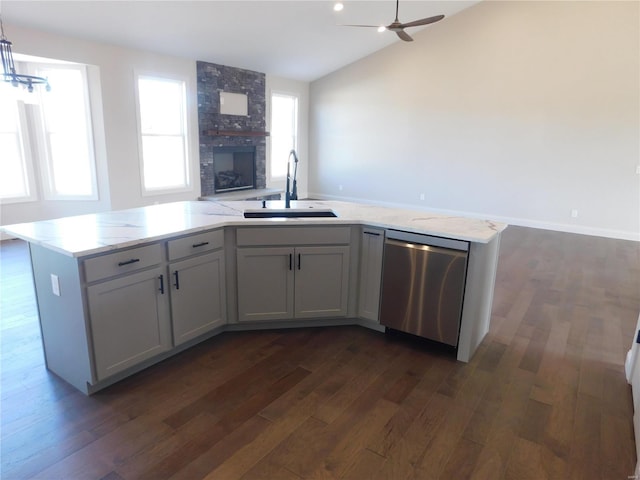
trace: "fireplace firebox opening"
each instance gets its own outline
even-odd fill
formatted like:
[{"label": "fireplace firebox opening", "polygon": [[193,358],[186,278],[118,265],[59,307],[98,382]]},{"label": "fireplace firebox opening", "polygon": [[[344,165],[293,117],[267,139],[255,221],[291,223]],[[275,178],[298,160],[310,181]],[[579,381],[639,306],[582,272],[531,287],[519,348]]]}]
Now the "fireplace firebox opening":
[{"label": "fireplace firebox opening", "polygon": [[251,189],[255,188],[256,167],[255,162],[255,146],[222,146],[213,148],[213,161],[215,182],[214,183],[215,193],[219,193],[240,190]]}]

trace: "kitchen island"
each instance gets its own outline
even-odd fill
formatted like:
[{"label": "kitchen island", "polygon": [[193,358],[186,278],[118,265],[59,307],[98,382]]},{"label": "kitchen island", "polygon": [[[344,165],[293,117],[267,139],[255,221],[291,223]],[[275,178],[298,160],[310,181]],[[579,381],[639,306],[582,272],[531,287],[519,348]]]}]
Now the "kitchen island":
[{"label": "kitchen island", "polygon": [[[495,222],[345,202],[323,201],[293,201],[292,209],[330,209],[337,217],[289,218],[244,218],[244,210],[263,208],[261,201],[227,202],[181,202],[2,227],[5,232],[29,242],[30,252],[47,368],[85,393],[92,393],[218,333],[230,330],[356,324],[383,331],[376,314],[379,301],[382,241],[388,229],[470,242],[459,340],[456,352],[458,360],[468,362],[489,329],[500,234],[506,225]],[[282,201],[267,201],[265,211],[285,206]]]}]

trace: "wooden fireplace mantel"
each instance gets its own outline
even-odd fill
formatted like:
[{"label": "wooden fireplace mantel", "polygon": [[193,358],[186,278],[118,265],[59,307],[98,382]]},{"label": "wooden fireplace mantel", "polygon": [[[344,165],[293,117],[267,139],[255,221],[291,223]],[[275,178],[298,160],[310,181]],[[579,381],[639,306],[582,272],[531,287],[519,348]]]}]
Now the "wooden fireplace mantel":
[{"label": "wooden fireplace mantel", "polygon": [[203,130],[202,134],[206,136],[246,136],[250,137],[269,136],[271,133],[264,131],[254,131],[232,130]]}]

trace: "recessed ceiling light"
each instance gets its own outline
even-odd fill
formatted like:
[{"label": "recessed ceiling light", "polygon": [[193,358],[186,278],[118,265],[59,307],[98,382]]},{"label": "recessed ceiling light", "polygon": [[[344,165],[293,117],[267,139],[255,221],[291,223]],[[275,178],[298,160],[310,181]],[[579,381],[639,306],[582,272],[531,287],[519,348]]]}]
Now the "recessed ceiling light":
[{"label": "recessed ceiling light", "polygon": [[344,4],[341,2],[336,2],[333,7],[334,11],[339,12],[337,11],[342,11],[344,8]]}]

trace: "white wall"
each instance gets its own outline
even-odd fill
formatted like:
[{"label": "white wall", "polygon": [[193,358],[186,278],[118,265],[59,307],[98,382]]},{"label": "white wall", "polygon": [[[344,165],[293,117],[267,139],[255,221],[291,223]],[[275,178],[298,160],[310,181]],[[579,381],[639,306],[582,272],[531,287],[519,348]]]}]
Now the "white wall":
[{"label": "white wall", "polygon": [[[267,131],[271,130],[270,120],[271,122],[271,94],[273,91],[295,95],[298,97],[298,114],[299,120],[298,143],[298,147],[296,151],[299,159],[297,180],[298,192],[298,198],[303,199],[307,197],[308,187],[309,157],[308,149],[309,141],[308,137],[309,121],[309,83],[275,76],[267,74],[266,79],[267,117]],[[280,188],[284,190],[285,186],[285,182],[276,182],[270,181],[268,174],[269,168],[267,168],[267,187],[272,188]],[[267,136],[267,163],[270,164],[270,140]]]},{"label": "white wall", "polygon": [[[4,25],[17,53],[89,64],[93,96],[94,122],[100,200],[78,202],[42,201],[42,194],[39,201],[0,205],[0,225],[33,221],[72,215],[127,208],[172,201],[197,199],[200,194],[197,106],[197,82],[195,61],[113,46],[32,30],[10,25]],[[192,191],[181,194],[153,196],[142,196],[138,158],[137,128],[134,91],[134,72],[153,73],[170,76],[183,76],[187,78],[188,112],[191,124],[192,172]],[[270,90],[296,94],[299,99],[299,113],[300,123],[298,153],[300,159],[298,175],[299,198],[306,198],[308,171],[308,135],[309,83],[274,76],[266,74],[267,100],[267,130],[270,117]],[[270,187],[284,188],[284,184],[271,184]]]},{"label": "white wall", "polygon": [[[115,209],[129,208],[172,201],[197,199],[200,194],[196,70],[195,61],[106,45],[37,31],[5,24],[5,32],[12,42],[16,53],[63,60],[91,65],[90,72],[93,90],[92,107],[103,109],[95,117],[98,121],[94,123],[100,200],[93,202],[76,202],[42,201],[1,205],[0,210],[0,225]],[[142,196],[139,163],[136,113],[134,91],[135,72],[148,73],[185,78],[187,82],[188,112],[191,134],[190,142],[192,186],[191,191],[177,194]]]},{"label": "white wall", "polygon": [[[640,103],[639,2],[501,2],[485,1],[416,34],[414,43],[401,42],[310,84],[310,196],[351,199],[487,217],[518,224],[623,238],[640,239],[640,176],[635,173],[640,161]],[[578,218],[571,218],[571,209],[578,209]]]}]

